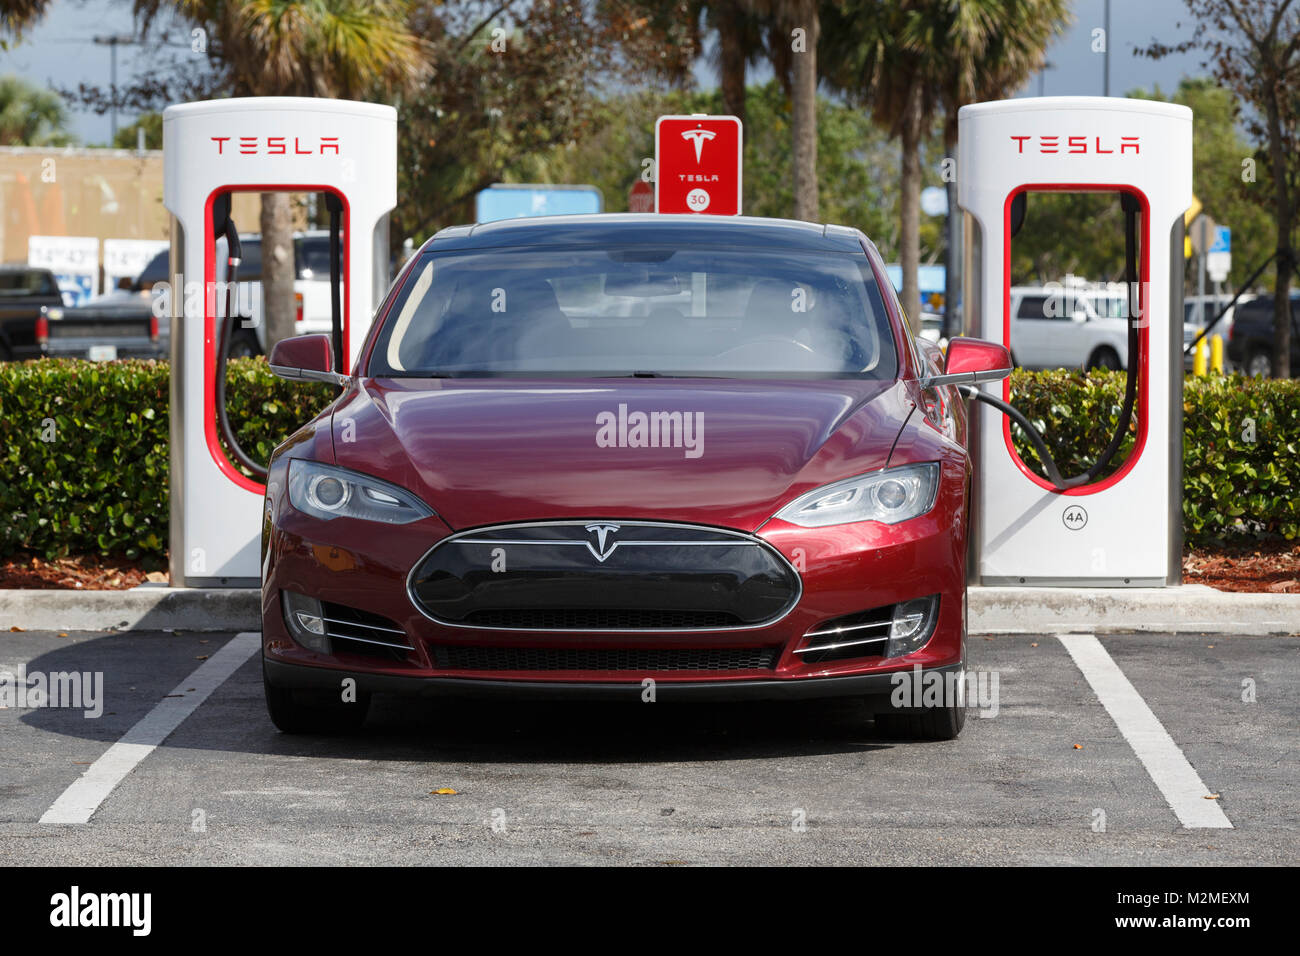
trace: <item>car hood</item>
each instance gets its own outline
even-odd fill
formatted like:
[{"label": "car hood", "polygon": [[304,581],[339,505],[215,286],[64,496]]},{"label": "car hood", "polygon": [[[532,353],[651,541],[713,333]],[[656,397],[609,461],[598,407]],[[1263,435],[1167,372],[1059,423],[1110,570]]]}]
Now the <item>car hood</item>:
[{"label": "car hood", "polygon": [[[902,382],[823,380],[791,382],[685,379],[523,380],[517,379],[365,379],[331,416],[337,464],[392,481],[417,493],[454,529],[499,523],[568,518],[676,520],[753,530],[793,497],[821,484],[883,467],[913,406]],[[650,432],[663,438],[655,448]]]}]

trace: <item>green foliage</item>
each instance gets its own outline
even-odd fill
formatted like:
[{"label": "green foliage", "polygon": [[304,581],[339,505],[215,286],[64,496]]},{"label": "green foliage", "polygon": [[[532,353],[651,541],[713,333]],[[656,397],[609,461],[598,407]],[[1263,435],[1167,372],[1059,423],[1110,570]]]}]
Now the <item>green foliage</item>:
[{"label": "green foliage", "polygon": [[[1064,370],[1040,371],[1016,370],[1011,379],[1011,404],[1025,414],[1040,433],[1062,476],[1067,477],[1083,473],[1093,466],[1107,446],[1118,424],[1122,410],[1126,377],[1124,372]],[[1013,442],[1025,463],[1040,476],[1047,477],[1041,460],[1019,425],[1012,424]],[[1126,437],[1111,462],[1097,477],[1104,478],[1120,468],[1131,450],[1137,431],[1136,411]]]},{"label": "green foliage", "polygon": [[[1185,379],[1183,496],[1184,530],[1188,543],[1202,544],[1234,538],[1279,535],[1290,540],[1300,537],[1300,501],[1292,490],[1300,481],[1300,381],[1248,379],[1237,375]],[[1122,372],[1029,371],[1017,370],[1012,377],[1012,401],[1042,432],[1063,475],[1079,474],[1090,466],[1108,442],[1118,420],[1125,380]],[[1040,474],[1046,474],[1027,439],[1013,427],[1013,441],[1024,462]],[[1115,460],[1115,468],[1121,466],[1137,431],[1135,423]]]},{"label": "green foliage", "polygon": [[56,93],[36,86],[17,76],[0,76],[0,146],[65,146],[72,143],[72,137],[68,129],[69,115],[62,98]]},{"label": "green foliage", "polygon": [[123,149],[135,149],[138,145],[138,131],[144,129],[144,148],[150,150],[160,150],[162,146],[162,112],[151,111],[141,115],[137,121],[118,130],[112,142],[113,147]]},{"label": "green foliage", "polygon": [[[166,363],[135,361],[96,363],[74,360],[43,360],[0,365],[0,556],[24,547],[51,558],[65,554],[114,554],[160,562],[168,547],[169,368]],[[324,385],[297,385],[274,377],[261,359],[232,360],[227,378],[230,413],[242,444],[254,457],[265,461],[273,447],[313,416],[333,395]]]}]

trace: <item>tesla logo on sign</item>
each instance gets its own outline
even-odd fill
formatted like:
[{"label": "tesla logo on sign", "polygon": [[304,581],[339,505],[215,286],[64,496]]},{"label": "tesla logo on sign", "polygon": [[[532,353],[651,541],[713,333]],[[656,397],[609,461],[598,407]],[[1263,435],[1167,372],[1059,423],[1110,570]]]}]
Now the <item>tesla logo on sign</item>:
[{"label": "tesla logo on sign", "polygon": [[618,542],[609,541],[609,536],[616,533],[620,530],[620,525],[609,523],[598,523],[585,526],[586,531],[595,536],[595,542],[588,541],[586,545],[588,549],[597,560],[602,563],[618,548]]},{"label": "tesla logo on sign", "polygon": [[656,123],[656,212],[677,214],[706,213],[721,215],[737,215],[741,212],[743,128],[738,118],[731,116],[661,116]]},{"label": "tesla logo on sign", "polygon": [[705,142],[713,140],[717,135],[714,131],[702,129],[693,129],[682,132],[682,138],[693,142],[697,165],[702,159],[702,150]]}]

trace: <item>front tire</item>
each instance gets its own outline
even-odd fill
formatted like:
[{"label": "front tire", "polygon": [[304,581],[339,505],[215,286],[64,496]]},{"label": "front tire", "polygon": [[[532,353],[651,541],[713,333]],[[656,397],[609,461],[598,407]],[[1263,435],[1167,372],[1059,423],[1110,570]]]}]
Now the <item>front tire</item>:
[{"label": "front tire", "polygon": [[943,741],[957,739],[964,725],[966,714],[965,704],[931,708],[919,713],[876,713],[875,718],[876,729],[880,736],[903,740]]},{"label": "front tire", "polygon": [[369,694],[358,692],[356,702],[344,703],[334,691],[306,690],[275,686],[268,681],[264,670],[264,687],[268,711],[272,721],[281,733],[292,734],[340,735],[354,732],[360,728],[367,716],[371,699]]},{"label": "front tire", "polygon": [[1119,371],[1122,367],[1118,354],[1113,348],[1103,347],[1096,350],[1089,359],[1086,367],[1088,370],[1095,369],[1101,369],[1113,371]]},{"label": "front tire", "polygon": [[1267,350],[1257,349],[1251,352],[1244,367],[1246,377],[1263,378],[1270,378],[1272,370],[1271,355]]},{"label": "front tire", "polygon": [[261,349],[254,333],[242,330],[235,333],[230,342],[228,349],[228,357],[235,358],[254,357],[261,354]]}]

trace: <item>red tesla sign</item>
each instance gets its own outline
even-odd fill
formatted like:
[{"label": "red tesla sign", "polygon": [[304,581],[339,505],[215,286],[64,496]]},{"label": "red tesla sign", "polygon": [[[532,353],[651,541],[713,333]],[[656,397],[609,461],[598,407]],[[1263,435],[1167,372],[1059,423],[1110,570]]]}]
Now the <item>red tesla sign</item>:
[{"label": "red tesla sign", "polygon": [[743,130],[740,120],[733,116],[661,116],[656,123],[656,213],[688,213],[720,215],[738,215],[741,211]]}]

